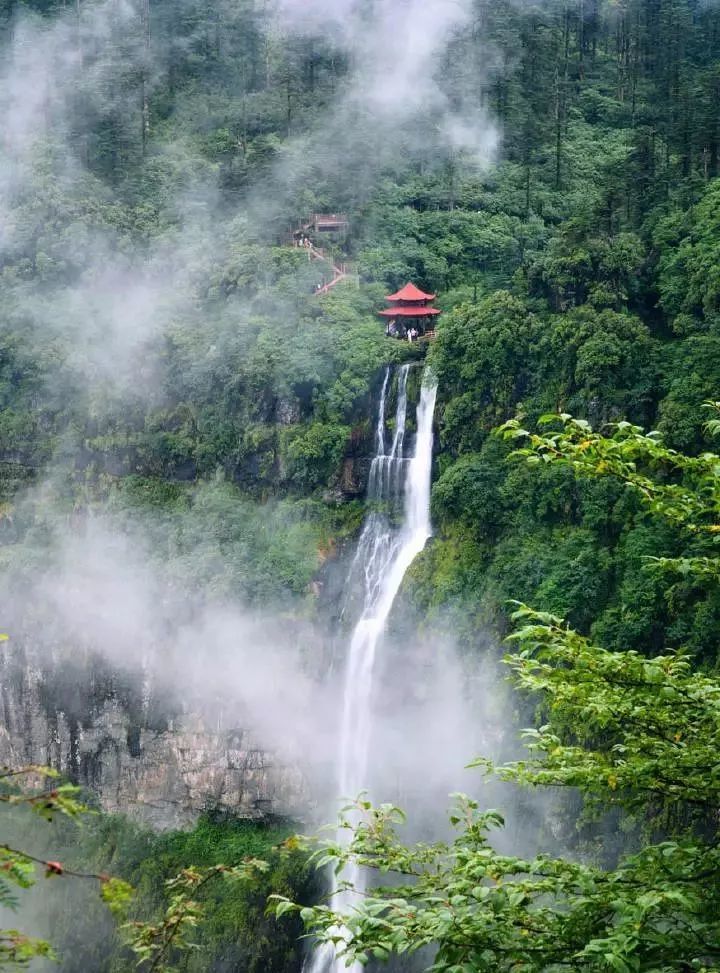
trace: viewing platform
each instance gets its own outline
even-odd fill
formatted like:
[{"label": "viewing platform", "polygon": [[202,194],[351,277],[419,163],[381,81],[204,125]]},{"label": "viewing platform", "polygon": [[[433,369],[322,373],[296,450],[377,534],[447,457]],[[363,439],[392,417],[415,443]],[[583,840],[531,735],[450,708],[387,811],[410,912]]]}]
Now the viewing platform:
[{"label": "viewing platform", "polygon": [[436,295],[423,292],[414,284],[409,282],[402,289],[386,298],[391,306],[377,313],[386,320],[386,335],[394,339],[413,341],[418,340],[431,341],[435,336],[434,321],[442,312],[431,306],[431,302],[435,299]]}]

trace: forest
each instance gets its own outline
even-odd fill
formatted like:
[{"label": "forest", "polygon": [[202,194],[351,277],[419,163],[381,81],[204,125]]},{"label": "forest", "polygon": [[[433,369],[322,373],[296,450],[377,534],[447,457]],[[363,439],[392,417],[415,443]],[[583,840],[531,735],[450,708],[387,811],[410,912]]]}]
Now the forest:
[{"label": "forest", "polygon": [[[0,632],[0,744],[1,965],[78,973],[179,970],[215,973],[337,973],[346,966],[309,966],[307,934],[344,951],[348,970],[696,972],[720,968],[718,823],[720,718],[718,561],[720,325],[720,8],[697,0],[0,0]],[[224,681],[242,681],[247,718],[272,741],[289,736],[328,764],[331,743],[268,681],[275,642],[288,683],[338,678],[337,632],[347,629],[342,582],[376,505],[368,490],[380,402],[395,410],[403,366],[410,365],[408,435],[419,438],[420,367],[437,381],[430,503],[432,535],[407,569],[386,628],[400,661],[449,648],[463,686],[491,667],[504,710],[502,747],[464,752],[483,730],[480,711],[436,731],[432,760],[457,772],[474,759],[448,831],[440,811],[378,793],[348,795],[347,841],[303,838],[335,814],[323,796],[301,797],[313,813],[222,805],[137,819],[123,786],[146,792],[130,770],[107,801],[108,738],[127,739],[121,769],[169,735],[198,694],[210,725]],[[440,315],[432,342],[390,339],[378,312],[408,280],[435,296]],[[328,863],[389,872],[347,917],[327,896]],[[314,259],[292,237],[313,213],[346,214],[349,227]],[[225,634],[240,616],[249,654],[236,662]],[[504,801],[521,808],[519,825],[499,840]],[[423,791],[421,755],[408,758],[409,794]],[[411,661],[400,692],[427,678]],[[340,261],[348,279],[318,295]],[[151,666],[174,675],[148,690]]]}]

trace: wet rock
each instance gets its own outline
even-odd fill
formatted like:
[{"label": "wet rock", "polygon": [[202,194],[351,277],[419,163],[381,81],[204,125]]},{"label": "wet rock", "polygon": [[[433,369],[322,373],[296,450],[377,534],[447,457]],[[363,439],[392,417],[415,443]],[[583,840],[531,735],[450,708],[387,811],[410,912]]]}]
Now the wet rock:
[{"label": "wet rock", "polygon": [[157,829],[188,827],[205,811],[214,810],[249,819],[261,819],[271,815],[303,817],[308,806],[307,785],[298,769],[285,765],[247,727],[210,725],[200,713],[190,711],[173,714],[162,729],[153,728],[134,702],[108,692],[80,721],[76,715],[50,709],[43,697],[43,689],[53,677],[46,666],[31,666],[21,659],[22,671],[10,672],[11,662],[4,660],[0,701],[0,764],[17,767],[31,763],[53,767],[96,794],[103,810],[122,813]]},{"label": "wet rock", "polygon": [[284,426],[294,425],[300,421],[301,415],[300,405],[298,401],[294,399],[278,399],[276,403],[274,420],[278,424]]}]

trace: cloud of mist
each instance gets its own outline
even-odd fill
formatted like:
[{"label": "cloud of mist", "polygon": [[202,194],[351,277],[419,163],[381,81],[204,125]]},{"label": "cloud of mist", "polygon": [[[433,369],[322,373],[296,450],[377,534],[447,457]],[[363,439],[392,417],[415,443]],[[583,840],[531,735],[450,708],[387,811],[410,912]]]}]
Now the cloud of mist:
[{"label": "cloud of mist", "polygon": [[[327,37],[329,41],[340,44],[351,56],[351,72],[343,97],[334,108],[339,116],[349,118],[360,108],[366,111],[386,138],[397,136],[396,126],[409,122],[416,122],[424,134],[425,145],[445,145],[468,154],[476,163],[487,164],[492,158],[498,143],[497,131],[491,120],[480,111],[477,104],[479,78],[475,77],[463,90],[454,92],[455,104],[451,103],[444,82],[459,52],[453,53],[454,45],[471,26],[473,19],[473,0],[338,0],[279,0],[279,15],[288,29]],[[329,120],[328,127],[337,129]]]},{"label": "cloud of mist", "polygon": [[[118,63],[109,57],[95,57],[88,61],[83,55],[83,47],[91,41],[91,48],[108,50],[117,31],[124,31],[132,23],[132,7],[124,1],[119,3],[104,2],[84,8],[82,20],[76,21],[71,11],[50,20],[25,12],[15,18],[0,48],[0,111],[3,121],[0,137],[0,206],[5,204],[22,189],[34,167],[40,147],[47,140],[52,140],[53,150],[62,152],[64,173],[68,181],[79,178],[82,168],[70,148],[77,137],[69,125],[80,96],[95,103],[86,106],[86,110],[96,109],[114,95],[109,93],[118,70]],[[17,229],[10,220],[3,220],[3,235],[0,239],[0,248],[12,247]]]},{"label": "cloud of mist", "polygon": [[[153,165],[169,174],[170,196],[161,200],[166,226],[149,247],[142,243],[136,230],[116,221],[116,190],[87,169],[91,121],[112,123],[119,144],[139,141],[140,121],[136,76],[144,70],[150,95],[167,73],[162,51],[155,52],[150,66],[143,46],[139,8],[126,0],[82,4],[80,17],[69,7],[46,19],[27,12],[18,13],[0,44],[0,112],[4,118],[0,137],[0,267],[6,265],[7,309],[33,319],[35,331],[51,342],[58,337],[69,352],[65,364],[79,386],[153,399],[160,381],[159,366],[148,345],[177,317],[195,310],[198,268],[219,245],[210,215],[217,202],[216,180],[205,161],[183,155],[172,146],[155,147]],[[23,282],[29,270],[34,278],[32,289]]]},{"label": "cloud of mist", "polygon": [[[335,778],[344,665],[341,638],[337,648],[338,664],[327,674],[330,633],[321,620],[303,619],[297,609],[250,608],[239,600],[189,588],[147,548],[142,529],[120,532],[109,520],[93,519],[79,532],[61,528],[47,553],[47,568],[36,567],[22,587],[0,574],[0,601],[5,605],[3,625],[12,634],[8,658],[30,674],[44,671],[50,707],[61,713],[77,709],[77,679],[87,679],[91,695],[93,659],[110,666],[108,700],[112,699],[112,683],[142,686],[141,719],[150,727],[155,705],[165,706],[177,725],[211,737],[239,729],[249,730],[262,748],[275,756],[278,764],[298,772],[305,783],[295,797],[297,814],[315,804],[320,819],[333,816],[337,796]],[[450,641],[433,638],[418,652],[413,644],[390,637],[383,647],[384,662],[378,676],[371,767],[367,784],[378,799],[412,803],[413,808],[442,809],[449,791],[474,786],[462,768],[478,751],[496,744],[501,725],[492,704],[495,677],[487,666],[476,694]]]},{"label": "cloud of mist", "polygon": [[[150,54],[144,48],[140,6],[127,0],[83,3],[79,19],[71,7],[44,18],[21,12],[0,44],[0,107],[5,121],[0,136],[0,261],[15,269],[8,285],[21,294],[17,313],[31,312],[36,331],[66,340],[74,385],[98,392],[157,402],[164,366],[153,344],[177,319],[195,320],[199,336],[209,327],[200,309],[202,287],[236,242],[225,232],[232,216],[244,221],[247,242],[290,220],[299,200],[312,197],[344,172],[349,185],[369,199],[384,169],[401,166],[413,159],[438,159],[457,149],[471,163],[490,159],[498,136],[477,104],[477,70],[459,80],[455,65],[461,58],[455,48],[472,24],[472,0],[380,0],[371,4],[358,0],[285,0],[258,7],[259,27],[270,34],[279,25],[286,35],[313,35],[349,56],[349,74],[340,78],[335,99],[279,147],[274,164],[237,205],[222,198],[217,171],[182,134],[176,144],[152,138],[150,169],[163,173],[157,202],[164,225],[151,241],[139,243],[135,228],[113,223],[115,202],[128,188],[111,186],[87,169],[87,155],[98,148],[87,133],[99,119],[111,123],[117,142],[137,148],[141,125],[137,78],[143,71],[150,96],[166,82],[175,50],[162,36],[152,37]],[[24,258],[37,250],[33,274],[40,287],[29,298],[22,280]],[[60,209],[58,225],[32,222],[43,207]],[[237,300],[231,304],[240,330],[249,310]],[[180,93],[173,111],[182,115],[193,96]],[[278,299],[267,314],[287,315],[288,308]],[[446,82],[452,74],[452,99]]]},{"label": "cloud of mist", "polygon": [[[58,398],[77,396],[87,383],[94,393],[128,397],[146,406],[162,401],[162,355],[151,344],[179,319],[192,322],[199,337],[192,365],[200,370],[203,339],[213,340],[197,294],[234,243],[234,228],[213,223],[219,196],[216,172],[187,147],[155,146],[154,165],[173,174],[162,201],[166,223],[152,241],[141,246],[129,230],[102,217],[82,222],[87,197],[109,211],[121,191],[89,173],[77,121],[111,114],[128,138],[139,138],[138,90],[122,80],[145,64],[137,7],[125,0],[83,4],[79,25],[72,10],[46,20],[22,14],[0,50],[0,107],[6,119],[0,138],[0,259],[21,264],[24,251],[37,244],[39,291],[30,296],[16,280],[22,314],[30,311],[37,333],[65,339],[73,388],[58,385]],[[142,528],[120,535],[111,524],[92,521],[59,537],[59,556],[14,603],[5,626],[16,622],[26,644],[49,645],[56,667],[100,656],[113,667],[137,673],[173,698],[181,711],[207,714],[209,722],[250,724],[264,743],[332,790],[340,688],[338,681],[315,679],[328,632],[246,607],[240,600],[213,601],[205,591],[190,592],[171,583],[143,547]],[[476,76],[463,80],[449,96],[447,83],[458,43],[473,21],[471,0],[309,0],[281,0],[275,11],[285,31],[320,36],[347,53],[351,70],[338,86],[337,98],[301,133],[291,133],[266,177],[239,206],[230,205],[239,239],[246,240],[325,173],[340,171],[374,189],[384,166],[405,164],[409,158],[443,157],[449,147],[485,163],[495,150],[496,130],[476,107]],[[392,778],[402,792],[408,779],[422,779],[430,789],[443,790],[473,752],[466,729],[477,720],[477,702],[462,691],[465,680],[451,644],[435,644],[421,679],[378,710],[377,786]],[[59,228],[16,223],[17,202],[56,193],[78,218]],[[159,54],[147,79],[150,87],[162,83],[167,65]],[[246,318],[240,302],[230,303],[231,327],[240,331]],[[386,685],[405,686],[404,672],[388,670]],[[268,299],[268,314],[287,310],[279,299]],[[424,684],[434,686],[433,696],[423,698]]]}]

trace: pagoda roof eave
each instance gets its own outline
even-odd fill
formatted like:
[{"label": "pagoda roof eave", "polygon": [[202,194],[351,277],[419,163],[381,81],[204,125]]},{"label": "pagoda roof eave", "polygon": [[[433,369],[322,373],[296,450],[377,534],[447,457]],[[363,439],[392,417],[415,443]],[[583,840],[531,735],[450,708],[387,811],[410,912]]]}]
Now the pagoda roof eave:
[{"label": "pagoda roof eave", "polygon": [[438,309],[432,308],[425,306],[419,307],[400,307],[378,311],[377,313],[381,316],[393,318],[398,317],[414,317],[435,316],[443,313]]},{"label": "pagoda roof eave", "polygon": [[386,296],[386,300],[391,301],[425,301],[434,300],[437,294],[429,294],[422,291],[413,284],[409,282],[404,287],[394,294]]}]

